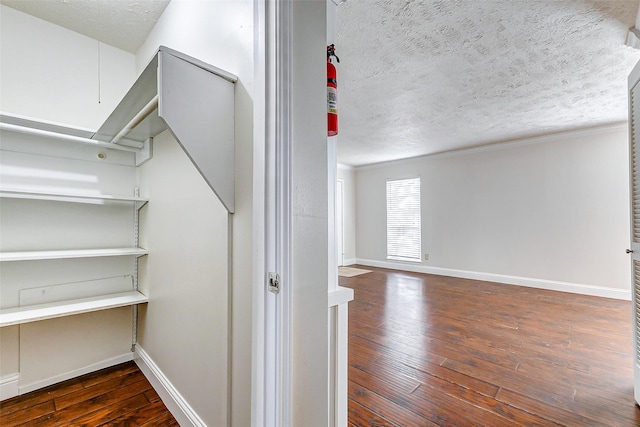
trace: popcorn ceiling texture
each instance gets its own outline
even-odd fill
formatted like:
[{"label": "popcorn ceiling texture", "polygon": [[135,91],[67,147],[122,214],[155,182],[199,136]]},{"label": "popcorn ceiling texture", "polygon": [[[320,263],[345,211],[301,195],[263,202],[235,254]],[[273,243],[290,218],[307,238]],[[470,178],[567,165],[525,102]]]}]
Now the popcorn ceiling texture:
[{"label": "popcorn ceiling texture", "polygon": [[166,7],[170,0],[0,0],[0,4],[11,7],[26,13],[103,42],[126,51],[133,53],[140,47]]},{"label": "popcorn ceiling texture", "polygon": [[341,61],[338,68],[340,128],[338,162],[354,166],[417,156],[572,129],[627,121],[627,76],[640,57],[640,50],[625,46],[627,32],[635,23],[640,1],[520,0],[445,0],[441,1],[349,0],[337,8],[336,48]]}]

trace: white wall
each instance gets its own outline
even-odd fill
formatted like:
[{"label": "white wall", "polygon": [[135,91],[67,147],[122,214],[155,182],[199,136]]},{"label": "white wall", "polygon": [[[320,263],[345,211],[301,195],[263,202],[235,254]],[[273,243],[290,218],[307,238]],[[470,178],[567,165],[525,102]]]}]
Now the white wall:
[{"label": "white wall", "polygon": [[138,343],[203,421],[209,425],[225,425],[227,416],[228,286],[228,220],[226,211],[168,130],[154,139],[154,158],[139,168],[141,195],[151,200],[140,212],[140,228],[141,246],[149,250],[150,255],[140,260],[140,290],[151,299],[149,305],[141,308]]},{"label": "white wall", "polygon": [[132,54],[104,44],[100,44],[100,69],[98,73],[98,41],[7,7],[0,6],[0,111],[95,130],[102,124],[135,80],[135,58]]},{"label": "white wall", "polygon": [[458,275],[616,297],[630,298],[630,261],[624,251],[629,241],[628,165],[627,128],[623,125],[589,131],[577,132],[456,153],[413,159],[357,169],[357,255],[360,262],[374,264],[386,261],[386,231],[385,180],[420,176],[422,188],[422,253],[429,253],[429,260],[405,266],[443,274]]},{"label": "white wall", "polygon": [[326,130],[326,60],[324,54],[326,50],[326,3],[322,1],[293,1],[292,54],[292,184],[291,194],[292,212],[291,283],[292,289],[293,379],[293,420],[291,426],[328,426],[328,371],[328,283],[329,250],[328,243],[329,224],[328,199],[328,152]]},{"label": "white wall", "polygon": [[338,165],[337,175],[338,179],[343,181],[344,196],[343,209],[344,221],[343,225],[344,243],[344,259],[345,265],[349,265],[355,263],[356,259],[356,170],[348,166]]},{"label": "white wall", "polygon": [[[190,363],[164,364],[171,381],[175,381],[187,400],[194,403],[194,407],[201,416],[212,425],[222,425],[217,422],[221,405],[229,402],[213,402],[208,395],[198,396],[202,388],[195,382],[184,381],[181,377],[188,378],[199,372],[193,370],[193,365],[215,371],[223,365],[229,368],[232,396],[230,417],[233,425],[250,425],[251,415],[251,356],[252,294],[253,278],[250,266],[252,258],[253,138],[252,102],[253,74],[253,2],[249,0],[227,1],[207,1],[173,0],[167,7],[154,29],[136,55],[137,71],[141,72],[161,44],[194,57],[238,76],[235,91],[235,182],[236,190],[235,197],[236,211],[231,220],[232,239],[230,260],[232,287],[228,296],[230,300],[229,312],[232,331],[230,340],[232,365],[226,365],[226,361],[214,359],[209,351],[196,351],[188,356],[194,358],[195,365]],[[148,354],[155,359],[185,361],[185,349],[166,343],[154,348]],[[212,325],[202,322],[192,332],[192,337],[199,336],[201,341],[206,342],[210,339],[208,335]],[[214,234],[226,236],[228,231],[225,224],[219,223]],[[162,333],[162,326],[147,323],[148,332]],[[189,304],[172,307],[177,311],[189,309]],[[216,325],[215,334],[224,329],[227,325]],[[201,399],[207,399],[211,403],[207,408]],[[217,257],[215,263],[228,262]],[[203,367],[204,362],[217,366]],[[208,314],[202,313],[203,322]],[[146,342],[142,341],[141,346],[145,349]]]}]

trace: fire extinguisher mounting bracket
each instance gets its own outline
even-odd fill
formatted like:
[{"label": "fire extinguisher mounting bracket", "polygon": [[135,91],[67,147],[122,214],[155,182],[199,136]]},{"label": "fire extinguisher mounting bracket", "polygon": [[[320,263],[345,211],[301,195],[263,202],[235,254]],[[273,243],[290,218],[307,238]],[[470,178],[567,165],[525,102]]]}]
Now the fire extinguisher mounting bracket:
[{"label": "fire extinguisher mounting bracket", "polygon": [[336,45],[332,44],[328,46],[327,47],[327,57],[328,59],[332,56],[336,58],[336,60],[339,64],[340,61],[339,58],[335,53],[335,46]]}]

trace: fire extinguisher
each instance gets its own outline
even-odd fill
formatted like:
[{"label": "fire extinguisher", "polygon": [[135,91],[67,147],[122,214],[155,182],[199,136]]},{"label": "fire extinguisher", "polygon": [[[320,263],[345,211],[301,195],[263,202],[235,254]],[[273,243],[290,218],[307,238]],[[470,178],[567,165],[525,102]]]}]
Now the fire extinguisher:
[{"label": "fire extinguisher", "polygon": [[332,44],[327,47],[327,101],[328,123],[328,136],[334,136],[338,134],[338,119],[337,96],[337,77],[336,68],[331,61],[333,56],[339,64],[339,59],[335,54],[335,48],[334,44]]}]

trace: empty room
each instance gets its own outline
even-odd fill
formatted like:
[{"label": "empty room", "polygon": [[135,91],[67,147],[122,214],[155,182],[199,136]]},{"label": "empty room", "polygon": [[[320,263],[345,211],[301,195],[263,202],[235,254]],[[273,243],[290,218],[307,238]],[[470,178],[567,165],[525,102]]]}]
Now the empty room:
[{"label": "empty room", "polygon": [[338,264],[356,269],[341,269],[340,285],[354,289],[355,296],[349,307],[349,423],[356,425],[581,425],[634,426],[640,424],[640,413],[634,399],[634,351],[632,297],[634,252],[630,213],[630,74],[640,58],[637,41],[638,1],[432,2],[380,1],[346,1],[336,11],[336,42],[339,110],[338,159]]}]

